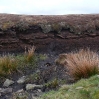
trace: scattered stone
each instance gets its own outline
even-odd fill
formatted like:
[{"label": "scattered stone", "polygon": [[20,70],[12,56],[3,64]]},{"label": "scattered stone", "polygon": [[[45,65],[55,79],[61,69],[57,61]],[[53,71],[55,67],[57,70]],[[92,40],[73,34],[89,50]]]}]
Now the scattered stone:
[{"label": "scattered stone", "polygon": [[25,82],[26,78],[26,76],[22,76],[24,77],[19,78],[17,82],[19,84],[23,84]]},{"label": "scattered stone", "polygon": [[24,91],[25,90],[21,89],[16,92],[19,93],[20,93]]},{"label": "scattered stone", "polygon": [[22,92],[17,92],[13,93],[12,98],[10,99],[31,99],[30,96],[31,95],[27,92],[23,90]]},{"label": "scattered stone", "polygon": [[99,75],[96,76],[99,78]]},{"label": "scattered stone", "polygon": [[26,85],[26,90],[31,90],[36,88],[37,89],[44,87],[41,85],[29,84]]},{"label": "scattered stone", "polygon": [[14,83],[14,81],[7,79],[6,80],[3,85],[4,87],[8,87]]},{"label": "scattered stone", "polygon": [[37,99],[39,98],[35,97],[32,93],[32,99]]},{"label": "scattered stone", "polygon": [[75,87],[77,88],[74,88],[78,90],[84,88],[82,87]]},{"label": "scattered stone", "polygon": [[12,88],[2,88],[2,90],[0,90],[0,93],[4,94],[11,93],[12,93],[13,89],[12,91]]}]

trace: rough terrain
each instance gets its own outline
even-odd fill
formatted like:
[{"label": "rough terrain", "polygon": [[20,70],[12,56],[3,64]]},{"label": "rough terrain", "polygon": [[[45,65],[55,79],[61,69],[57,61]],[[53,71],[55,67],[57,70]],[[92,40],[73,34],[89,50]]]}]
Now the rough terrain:
[{"label": "rough terrain", "polygon": [[16,15],[4,14],[0,14],[0,52],[7,52],[12,51],[16,52],[24,50],[25,47],[28,47],[33,45],[36,46],[37,51],[40,52],[50,52],[48,51],[55,52],[66,52],[68,51],[86,47],[89,47],[93,49],[98,49],[99,47],[99,43],[98,45],[99,39],[99,16],[98,14],[88,15],[64,15],[50,16],[46,16],[40,15],[42,16],[28,15]]},{"label": "rough terrain", "polygon": [[[68,72],[64,67],[56,65],[55,61],[60,53],[64,53],[77,50],[77,49],[84,48],[90,48],[90,49],[98,51],[99,49],[99,15],[82,15],[63,15],[51,16],[47,16],[21,15],[1,14],[0,15],[0,53],[6,53],[10,52],[19,53],[32,46],[36,46],[36,53],[39,54],[46,54],[47,58],[43,61],[41,60],[37,63],[37,67],[35,69],[33,68],[24,68],[24,72],[22,73],[14,74],[2,81],[1,80],[0,87],[0,99],[17,99],[17,94],[22,99],[26,98],[27,99],[37,99],[38,96],[44,92],[48,91],[55,88],[56,91],[56,89],[57,83],[61,84],[62,83],[69,83],[69,84],[74,80],[69,77],[69,74],[65,74]],[[23,83],[19,84],[17,80],[23,77],[22,80],[24,80],[24,75],[27,79]],[[6,79],[8,83],[10,79],[11,81],[12,79],[11,85],[7,84],[10,86],[4,85]],[[26,88],[27,84],[31,84],[27,86],[29,89]],[[29,88],[31,86],[33,89]],[[53,81],[50,83],[48,82]],[[33,87],[37,86],[36,87],[36,88]],[[33,84],[35,85],[31,85],[32,84]]]}]

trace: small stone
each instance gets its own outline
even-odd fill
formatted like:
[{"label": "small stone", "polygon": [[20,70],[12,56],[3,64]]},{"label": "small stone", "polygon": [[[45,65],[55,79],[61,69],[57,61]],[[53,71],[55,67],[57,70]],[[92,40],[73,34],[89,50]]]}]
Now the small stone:
[{"label": "small stone", "polygon": [[12,88],[2,88],[2,89],[1,93],[5,94],[10,93],[12,93],[13,89],[12,91]]},{"label": "small stone", "polygon": [[78,90],[84,88],[82,87],[75,87],[77,88],[74,88]]},{"label": "small stone", "polygon": [[16,92],[19,93],[20,93],[24,91],[25,90],[21,89]]},{"label": "small stone", "polygon": [[16,92],[12,94],[12,98],[10,99],[31,99],[30,96],[31,95],[27,92],[23,90],[22,92]]},{"label": "small stone", "polygon": [[35,97],[32,93],[32,99],[37,99],[39,98]]},{"label": "small stone", "polygon": [[29,84],[26,85],[26,90],[31,90],[37,88],[39,88],[37,89],[44,87],[41,85]]},{"label": "small stone", "polygon": [[7,79],[6,80],[3,85],[4,87],[8,87],[14,83],[14,81]]},{"label": "small stone", "polygon": [[99,78],[99,75],[96,76]]},{"label": "small stone", "polygon": [[20,78],[19,79],[17,82],[19,84],[23,84],[25,81],[26,80],[26,76],[24,76]]},{"label": "small stone", "polygon": [[36,90],[40,93],[42,92],[40,89]]}]

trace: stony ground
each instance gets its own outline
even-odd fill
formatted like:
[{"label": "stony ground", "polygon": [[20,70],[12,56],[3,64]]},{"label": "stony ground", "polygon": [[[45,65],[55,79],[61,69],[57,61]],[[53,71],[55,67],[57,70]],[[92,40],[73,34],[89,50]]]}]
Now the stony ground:
[{"label": "stony ground", "polygon": [[63,66],[60,66],[55,64],[55,61],[57,58],[59,56],[53,53],[49,53],[51,54],[44,54],[44,56],[47,56],[41,59],[43,60],[39,59],[39,60],[36,64],[35,68],[31,66],[32,67],[26,67],[22,70],[19,69],[19,71],[8,77],[7,77],[1,82],[0,87],[0,99],[37,99],[37,97],[38,97],[45,92],[46,92],[53,89],[56,90],[57,90],[57,87],[58,89],[60,85],[68,83],[72,83],[73,82],[71,78],[69,77],[68,72]]}]

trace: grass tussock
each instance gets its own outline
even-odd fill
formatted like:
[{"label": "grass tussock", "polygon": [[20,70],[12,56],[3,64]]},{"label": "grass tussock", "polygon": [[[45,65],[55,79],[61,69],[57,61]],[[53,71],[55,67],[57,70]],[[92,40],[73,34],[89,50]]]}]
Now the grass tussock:
[{"label": "grass tussock", "polygon": [[17,70],[17,60],[11,55],[3,55],[5,56],[1,56],[0,59],[0,76],[4,76],[10,74],[15,71]]},{"label": "grass tussock", "polygon": [[35,50],[35,46],[33,46],[33,47],[28,49],[28,50],[27,52],[25,48],[25,52],[24,56],[27,63],[31,63],[33,60]]},{"label": "grass tussock", "polygon": [[97,53],[92,51],[88,49],[86,50],[82,49],[77,52],[73,53],[73,52],[66,55],[66,57],[64,65],[68,67],[70,74],[76,79],[87,78],[93,75],[98,74],[99,74],[99,57]]},{"label": "grass tussock", "polygon": [[18,71],[19,68],[23,68],[23,70],[25,66],[30,66],[31,64],[34,68],[34,66],[37,61],[37,59],[35,55],[35,47],[33,46],[34,47],[27,49],[29,50],[24,52],[26,53],[19,55],[21,54],[14,56],[16,55],[9,55],[11,54],[5,55],[0,56],[0,77],[6,76],[13,73],[14,71]]}]

